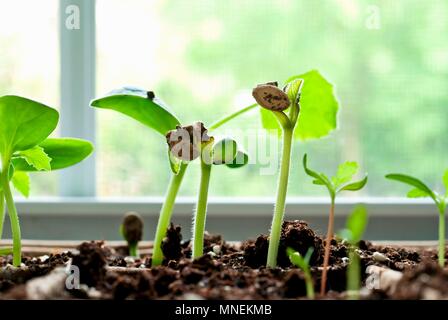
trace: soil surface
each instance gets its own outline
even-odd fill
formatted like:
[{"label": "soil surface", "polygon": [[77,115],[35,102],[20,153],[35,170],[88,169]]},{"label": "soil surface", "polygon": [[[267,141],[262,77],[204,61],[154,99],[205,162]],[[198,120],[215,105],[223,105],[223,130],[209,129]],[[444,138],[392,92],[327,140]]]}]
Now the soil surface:
[{"label": "soil surface", "polygon": [[[226,243],[221,236],[206,234],[204,248],[205,255],[195,261],[191,260],[191,246],[189,241],[182,241],[181,227],[171,225],[163,242],[162,247],[165,257],[163,266],[151,268],[151,256],[136,258],[127,257],[127,248],[109,248],[100,241],[83,243],[72,252],[32,258],[24,257],[20,268],[11,267],[12,256],[0,257],[0,299],[29,299],[33,298],[58,299],[239,299],[307,299],[303,272],[291,264],[286,254],[286,248],[290,247],[304,255],[310,247],[314,248],[310,263],[316,294],[319,292],[325,241],[302,221],[288,221],[283,224],[278,259],[278,267],[274,269],[265,268],[269,241],[267,235],[261,235],[256,239],[237,244]],[[360,293],[362,299],[448,299],[448,270],[437,266],[437,254],[435,249],[422,249],[416,250],[374,245],[366,241],[361,241],[357,252],[360,256],[363,287]],[[317,299],[346,299],[346,274],[349,263],[348,255],[349,245],[334,238],[331,244],[330,266],[328,272],[328,291],[325,296],[316,295]],[[68,286],[68,277],[77,275],[68,271],[79,270],[79,285]],[[77,284],[76,277],[71,279],[69,283]]]}]

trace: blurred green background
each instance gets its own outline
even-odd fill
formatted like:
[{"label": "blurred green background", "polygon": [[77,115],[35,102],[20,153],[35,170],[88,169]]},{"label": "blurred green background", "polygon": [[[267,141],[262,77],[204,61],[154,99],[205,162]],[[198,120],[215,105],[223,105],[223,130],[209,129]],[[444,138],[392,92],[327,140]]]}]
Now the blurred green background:
[{"label": "blurred green background", "polygon": [[[290,182],[290,196],[322,196],[326,191],[312,185],[303,172],[300,162],[303,152],[308,152],[312,167],[332,173],[340,161],[359,160],[362,169],[369,172],[370,182],[363,192],[363,196],[402,196],[407,189],[384,179],[384,174],[393,171],[406,172],[420,177],[436,187],[442,187],[441,176],[448,163],[447,137],[448,133],[448,2],[444,0],[278,0],[156,0],[97,0],[97,96],[124,85],[133,85],[155,91],[186,124],[198,120],[209,123],[228,113],[251,103],[251,88],[258,83],[274,80],[284,81],[289,76],[317,68],[335,85],[340,102],[339,129],[325,139],[296,143]],[[58,0],[0,0],[0,94],[13,93],[22,94],[55,106],[59,105]],[[166,158],[165,141],[150,130],[130,119],[110,111],[99,110],[98,114],[97,172],[99,196],[159,196],[164,194],[170,173]],[[271,197],[275,195],[276,175],[260,175],[261,164],[254,164],[239,170],[215,168],[211,184],[211,196],[234,197]],[[236,131],[261,128],[257,111],[248,114],[226,127],[247,144],[250,134]],[[57,181],[55,174],[35,177],[33,195],[57,195]],[[180,194],[186,196],[195,195],[199,180],[197,164],[191,166]]]}]

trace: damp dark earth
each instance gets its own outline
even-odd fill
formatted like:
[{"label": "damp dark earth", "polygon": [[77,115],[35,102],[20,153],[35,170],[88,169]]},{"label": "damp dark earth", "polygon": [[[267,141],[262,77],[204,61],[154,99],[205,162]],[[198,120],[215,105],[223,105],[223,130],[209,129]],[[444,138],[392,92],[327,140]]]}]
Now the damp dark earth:
[{"label": "damp dark earth", "polygon": [[[266,268],[265,264],[269,245],[268,235],[261,235],[257,238],[239,243],[228,243],[219,235],[205,234],[204,245],[204,255],[195,260],[191,259],[192,250],[190,240],[183,241],[180,226],[171,225],[162,244],[164,259],[161,266],[151,267],[151,253],[143,254],[138,258],[128,257],[128,246],[108,246],[102,241],[83,242],[74,250],[35,256],[25,254],[20,267],[13,267],[11,255],[1,258],[0,299],[132,299],[195,300],[208,299],[250,300],[307,299],[304,271],[292,265],[286,253],[286,248],[291,248],[304,256],[310,247],[313,251],[309,263],[316,299],[347,299],[347,268],[350,263],[348,243],[333,238],[331,244],[326,293],[322,295],[318,294],[321,280],[325,241],[303,221],[285,221],[282,227],[277,268]],[[361,241],[356,252],[360,259],[362,280],[361,299],[448,299],[448,271],[438,265],[436,247],[400,247],[393,245],[376,245],[367,241]]]}]

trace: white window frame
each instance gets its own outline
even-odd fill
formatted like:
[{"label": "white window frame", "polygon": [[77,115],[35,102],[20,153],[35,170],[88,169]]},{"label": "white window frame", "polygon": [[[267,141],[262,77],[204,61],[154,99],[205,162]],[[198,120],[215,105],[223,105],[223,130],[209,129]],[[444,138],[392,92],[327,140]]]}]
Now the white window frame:
[{"label": "white window frame", "polygon": [[[95,142],[95,133],[96,129],[95,112],[89,105],[91,99],[95,97],[96,75],[95,0],[60,0],[59,15],[60,27],[61,77],[61,135],[82,138]],[[71,218],[78,216],[83,217],[111,216],[116,218],[127,211],[139,211],[142,215],[153,218],[157,217],[163,201],[163,197],[131,198],[96,198],[96,178],[95,157],[93,156],[80,165],[60,172],[60,182],[59,197],[18,200],[18,207],[22,215],[28,218],[37,217],[52,217],[70,214]],[[370,216],[378,219],[402,216],[404,225],[406,217],[433,219],[437,218],[433,204],[429,199],[413,200],[402,198],[387,198],[369,197],[367,198],[342,198],[337,201],[336,213],[338,217],[345,217],[356,203],[364,203],[368,206]],[[258,198],[211,198],[209,202],[209,216],[234,218],[255,216],[267,218],[272,215],[274,199]],[[329,201],[325,198],[290,197],[287,201],[287,217],[307,220],[327,216]],[[195,198],[179,197],[173,213],[174,217],[190,217],[195,205]],[[70,5],[79,6],[81,22],[79,30],[69,30],[64,26],[67,17],[66,8]]]}]

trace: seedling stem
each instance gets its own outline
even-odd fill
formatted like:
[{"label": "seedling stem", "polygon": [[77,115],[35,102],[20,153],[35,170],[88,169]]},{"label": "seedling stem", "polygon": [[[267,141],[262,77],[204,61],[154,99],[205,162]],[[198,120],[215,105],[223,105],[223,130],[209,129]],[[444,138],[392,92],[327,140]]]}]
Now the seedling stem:
[{"label": "seedling stem", "polygon": [[174,206],[175,200],[188,165],[186,163],[182,163],[179,171],[177,175],[173,174],[171,178],[165,200],[160,213],[155,237],[154,244],[154,249],[152,260],[152,266],[158,266],[162,264],[163,258],[163,254],[161,245],[167,229],[171,219],[172,211]]},{"label": "seedling stem", "polygon": [[21,262],[21,233],[18,215],[17,212],[10,187],[8,171],[10,167],[10,162],[11,156],[8,154],[5,155],[2,162],[3,164],[1,178],[3,190],[8,211],[10,218],[11,227],[13,240],[13,265],[16,267],[20,266]]},{"label": "seedling stem", "polygon": [[330,211],[329,218],[327,234],[325,246],[324,258],[321,290],[319,294],[324,295],[326,290],[327,276],[327,270],[329,263],[330,252],[331,244],[331,240],[333,239],[334,235],[334,219],[335,201],[335,197],[333,196],[332,195],[331,200]]},{"label": "seedling stem", "polygon": [[198,200],[196,213],[194,217],[193,228],[193,234],[194,238],[192,259],[197,259],[203,255],[203,251],[204,235],[206,219],[207,204],[211,170],[212,165],[207,163],[201,158],[201,178],[199,190]]}]

